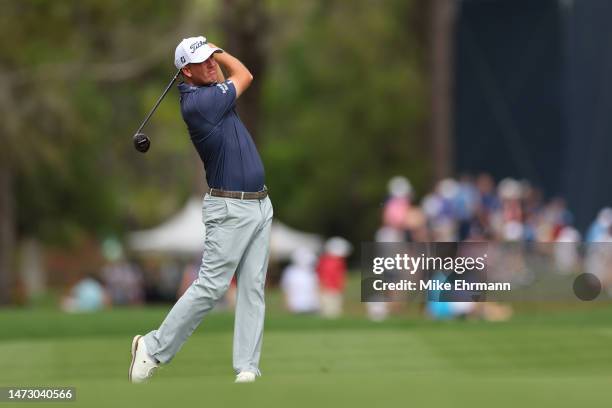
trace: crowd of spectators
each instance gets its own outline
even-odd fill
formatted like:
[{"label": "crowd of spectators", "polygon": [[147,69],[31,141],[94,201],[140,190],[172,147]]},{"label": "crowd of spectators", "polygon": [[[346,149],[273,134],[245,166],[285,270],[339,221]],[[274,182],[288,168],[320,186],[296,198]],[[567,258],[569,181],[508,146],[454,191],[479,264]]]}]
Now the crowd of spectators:
[{"label": "crowd of spectators", "polygon": [[[381,225],[375,236],[376,242],[415,242],[486,242],[490,251],[495,257],[489,256],[487,270],[489,279],[511,281],[517,287],[526,287],[536,280],[535,273],[543,271],[569,275],[588,272],[597,277],[604,289],[612,287],[612,247],[604,244],[612,241],[612,208],[603,208],[583,236],[573,225],[573,217],[564,200],[558,197],[546,199],[542,191],[525,181],[506,178],[496,184],[489,174],[481,174],[476,177],[462,176],[457,179],[448,178],[441,181],[418,202],[408,179],[397,175],[388,182],[388,197],[383,208]],[[427,310],[436,317],[439,311],[445,311],[439,316],[451,316],[476,311],[481,315],[509,316],[508,310],[485,308],[468,302],[446,303],[430,301]],[[389,311],[389,306],[371,303],[367,306],[370,317],[377,319],[384,318]],[[532,266],[534,258],[541,263],[536,267]],[[467,244],[458,248],[470,248]]]},{"label": "crowd of spectators", "polygon": [[[577,241],[581,239],[580,234],[573,226],[573,217],[564,200],[558,197],[546,200],[542,191],[527,182],[508,178],[501,180],[497,185],[489,174],[481,174],[476,177],[463,176],[458,179],[445,179],[437,183],[434,189],[423,197],[420,203],[416,202],[411,184],[406,178],[400,176],[392,178],[389,182],[389,197],[384,206],[382,227],[377,231],[376,240],[380,242],[394,242],[413,241],[417,242],[484,241],[507,242],[527,241],[542,242],[554,242],[560,239]],[[612,209],[605,208],[587,234],[587,241],[600,241],[610,238],[610,225],[612,225]]]}]

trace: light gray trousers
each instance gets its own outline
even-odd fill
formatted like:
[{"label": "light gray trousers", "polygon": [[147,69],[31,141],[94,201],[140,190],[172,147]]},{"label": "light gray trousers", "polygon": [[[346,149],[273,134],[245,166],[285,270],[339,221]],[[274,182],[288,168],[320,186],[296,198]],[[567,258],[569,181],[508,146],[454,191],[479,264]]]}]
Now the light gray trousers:
[{"label": "light gray trousers", "polygon": [[268,197],[261,200],[243,200],[215,197],[206,194],[203,203],[203,218],[206,229],[204,250],[201,264],[197,278],[173,307],[159,328],[148,333],[144,338],[149,353],[162,363],[169,363],[187,339],[197,327],[205,316],[226,292],[235,272],[237,279],[237,289],[233,349],[233,367],[236,372],[251,371],[260,375],[259,363],[262,341],[265,309],[264,290],[268,259],[271,226],[273,213],[272,204]]}]

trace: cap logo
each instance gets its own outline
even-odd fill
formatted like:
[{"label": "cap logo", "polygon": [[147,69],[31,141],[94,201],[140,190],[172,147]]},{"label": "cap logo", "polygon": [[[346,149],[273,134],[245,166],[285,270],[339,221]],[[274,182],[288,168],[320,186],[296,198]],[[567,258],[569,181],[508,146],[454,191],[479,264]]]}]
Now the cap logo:
[{"label": "cap logo", "polygon": [[190,45],[191,53],[194,53],[197,49],[206,44],[206,42],[204,41],[198,41],[194,43],[193,43]]},{"label": "cap logo", "polygon": [[186,61],[185,57],[183,56],[181,56],[180,59],[181,63],[185,63]]}]

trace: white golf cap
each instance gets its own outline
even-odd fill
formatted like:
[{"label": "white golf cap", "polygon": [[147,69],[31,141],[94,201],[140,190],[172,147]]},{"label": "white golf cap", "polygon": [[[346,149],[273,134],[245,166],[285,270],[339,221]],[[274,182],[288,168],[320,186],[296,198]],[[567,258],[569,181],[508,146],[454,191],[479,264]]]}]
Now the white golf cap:
[{"label": "white golf cap", "polygon": [[184,39],[177,45],[175,52],[175,65],[178,70],[190,63],[200,63],[206,61],[214,52],[223,52],[222,48],[210,47],[207,43],[206,38],[202,36],[192,37]]}]

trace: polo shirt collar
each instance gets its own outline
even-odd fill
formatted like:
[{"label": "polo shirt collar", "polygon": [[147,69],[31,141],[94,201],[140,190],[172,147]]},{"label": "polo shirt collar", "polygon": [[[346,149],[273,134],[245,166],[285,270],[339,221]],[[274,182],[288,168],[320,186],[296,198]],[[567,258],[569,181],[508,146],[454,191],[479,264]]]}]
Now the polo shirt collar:
[{"label": "polo shirt collar", "polygon": [[178,84],[178,88],[181,94],[182,93],[188,93],[193,92],[199,89],[204,87],[208,87],[216,85],[214,83],[201,86],[192,85],[185,82],[182,82]]}]

